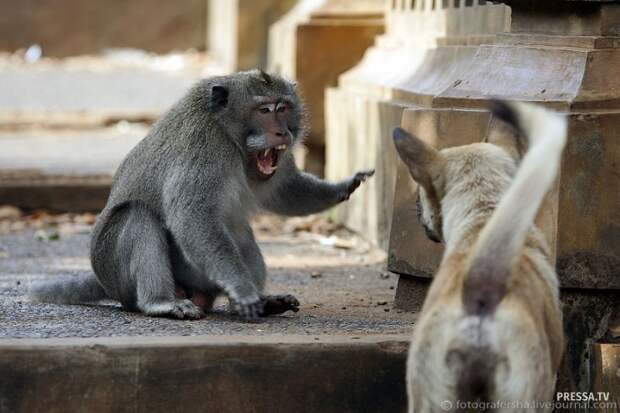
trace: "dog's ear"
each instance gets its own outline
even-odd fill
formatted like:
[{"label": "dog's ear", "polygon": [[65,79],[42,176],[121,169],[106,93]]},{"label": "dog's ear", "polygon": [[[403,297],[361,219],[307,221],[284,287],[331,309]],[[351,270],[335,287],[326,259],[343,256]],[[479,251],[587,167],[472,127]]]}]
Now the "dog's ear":
[{"label": "dog's ear", "polygon": [[506,151],[517,161],[521,159],[527,150],[527,140],[525,136],[519,128],[516,120],[510,117],[510,112],[503,101],[492,100],[489,104],[492,115],[489,124],[484,142],[490,143],[500,147]]},{"label": "dog's ear", "polygon": [[393,130],[393,138],[398,153],[400,157],[407,166],[413,179],[428,191],[434,191],[433,180],[441,171],[444,161],[442,155],[434,148],[401,128],[398,127]]}]

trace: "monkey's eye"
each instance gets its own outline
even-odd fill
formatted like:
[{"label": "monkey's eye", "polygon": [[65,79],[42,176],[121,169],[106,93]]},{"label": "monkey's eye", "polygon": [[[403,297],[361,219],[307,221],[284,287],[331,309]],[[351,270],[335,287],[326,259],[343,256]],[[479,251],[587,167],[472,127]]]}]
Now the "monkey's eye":
[{"label": "monkey's eye", "polygon": [[276,107],[276,111],[280,113],[284,112],[287,108],[287,105],[284,103],[279,103]]},{"label": "monkey's eye", "polygon": [[259,108],[259,112],[263,114],[266,114],[271,112],[271,111],[270,107],[264,106],[263,106]]}]

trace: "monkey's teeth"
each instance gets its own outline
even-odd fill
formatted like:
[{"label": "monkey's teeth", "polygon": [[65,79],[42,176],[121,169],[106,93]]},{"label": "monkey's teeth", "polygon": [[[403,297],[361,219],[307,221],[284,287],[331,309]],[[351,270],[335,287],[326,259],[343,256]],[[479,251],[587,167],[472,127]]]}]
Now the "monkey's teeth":
[{"label": "monkey's teeth", "polygon": [[285,145],[287,144],[282,144],[278,146],[275,148],[278,150],[285,150],[287,146]]}]

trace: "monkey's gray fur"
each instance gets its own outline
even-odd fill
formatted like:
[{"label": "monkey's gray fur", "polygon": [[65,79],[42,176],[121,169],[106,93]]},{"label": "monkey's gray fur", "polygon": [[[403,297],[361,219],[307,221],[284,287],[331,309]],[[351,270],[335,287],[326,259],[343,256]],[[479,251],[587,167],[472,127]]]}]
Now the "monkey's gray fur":
[{"label": "monkey's gray fur", "polygon": [[305,112],[293,83],[258,70],[201,80],[161,119],[155,124],[150,132],[127,156],[115,175],[110,197],[95,226],[91,244],[91,261],[96,276],[68,282],[45,283],[32,289],[31,296],[37,300],[61,303],[84,303],[110,298],[120,301],[126,310],[183,318],[199,318],[204,313],[192,301],[175,296],[175,284],[190,292],[199,292],[207,297],[206,311],[219,294],[226,294],[235,310],[248,319],[298,308],[299,302],[292,296],[269,297],[262,294],[267,271],[248,220],[259,208],[286,215],[303,215],[322,211],[346,199],[373,171],[359,172],[349,179],[336,183],[329,183],[297,170],[290,148],[303,137]]}]

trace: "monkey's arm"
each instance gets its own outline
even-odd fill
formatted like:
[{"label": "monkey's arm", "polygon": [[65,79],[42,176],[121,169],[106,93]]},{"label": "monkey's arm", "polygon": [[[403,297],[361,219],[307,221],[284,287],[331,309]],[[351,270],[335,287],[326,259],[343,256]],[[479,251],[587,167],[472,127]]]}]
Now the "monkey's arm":
[{"label": "monkey's arm", "polygon": [[292,157],[282,160],[283,166],[277,173],[283,173],[272,192],[262,202],[264,208],[275,213],[292,216],[310,214],[320,212],[339,203],[348,199],[361,183],[374,174],[374,170],[358,172],[351,177],[342,181],[334,183],[319,179],[313,175],[299,171],[296,167]]},{"label": "monkey's arm", "polygon": [[[245,264],[239,247],[221,219],[216,218],[218,210],[194,212],[188,208],[183,214],[179,214],[171,220],[170,227],[177,243],[189,261],[197,267],[203,269],[205,276],[223,290],[233,303],[236,311],[246,318],[254,319],[262,314],[264,305],[259,288],[255,283],[249,269]],[[200,285],[200,279],[195,284]]]}]

